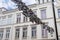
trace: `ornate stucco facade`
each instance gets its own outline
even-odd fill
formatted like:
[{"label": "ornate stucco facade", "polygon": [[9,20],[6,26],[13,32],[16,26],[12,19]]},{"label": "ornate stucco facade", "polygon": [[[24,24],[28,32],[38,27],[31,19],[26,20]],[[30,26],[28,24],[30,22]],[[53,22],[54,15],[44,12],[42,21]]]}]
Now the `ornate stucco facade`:
[{"label": "ornate stucco facade", "polygon": [[[36,4],[29,5],[28,7],[32,9],[35,14],[43,21],[41,22],[45,22],[46,24],[47,25],[48,25],[54,29],[54,30],[53,34],[50,34],[47,30],[43,29],[42,28],[42,27],[44,25],[40,24],[33,23],[29,21],[29,17],[25,17],[22,13],[22,11],[17,10],[19,9],[8,10],[10,11],[6,10],[4,9],[6,8],[0,8],[1,9],[0,12],[0,40],[52,40],[56,39],[55,30],[54,22],[53,15],[52,7],[51,0],[48,1],[46,0],[44,2],[40,1],[40,5],[37,0],[36,3]],[[59,14],[60,10],[60,1],[58,0],[57,0],[57,4],[55,6],[55,10],[57,22],[58,33],[59,39],[60,37],[60,12]]]}]

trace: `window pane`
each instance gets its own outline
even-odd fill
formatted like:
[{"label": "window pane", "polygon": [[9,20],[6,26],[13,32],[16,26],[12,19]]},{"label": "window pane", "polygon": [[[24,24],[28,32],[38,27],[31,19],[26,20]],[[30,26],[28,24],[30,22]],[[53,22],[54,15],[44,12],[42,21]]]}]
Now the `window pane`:
[{"label": "window pane", "polygon": [[27,38],[27,28],[23,28],[23,38]]},{"label": "window pane", "polygon": [[44,19],[46,18],[46,9],[42,9],[44,10],[41,10],[41,18]]},{"label": "window pane", "polygon": [[3,37],[3,31],[0,31],[0,39],[4,38]]},{"label": "window pane", "polygon": [[15,32],[15,38],[19,38],[20,32],[20,28],[17,28]]},{"label": "window pane", "polygon": [[12,24],[13,22],[12,23],[12,18],[8,18],[7,20],[7,24]]},{"label": "window pane", "polygon": [[6,31],[6,38],[9,38],[10,34],[10,28],[7,28]]},{"label": "window pane", "polygon": [[42,38],[47,38],[48,36],[47,30],[46,29],[42,27]]},{"label": "window pane", "polygon": [[8,24],[12,24],[13,23],[12,20],[12,16],[14,15],[11,14],[7,16],[9,17],[6,19],[7,23]]},{"label": "window pane", "polygon": [[44,0],[42,0],[42,3],[44,3]]},{"label": "window pane", "polygon": [[60,19],[60,9],[58,9],[58,16]]},{"label": "window pane", "polygon": [[23,16],[25,17],[23,17],[23,22],[27,22],[28,21],[28,17]]},{"label": "window pane", "polygon": [[6,19],[6,16],[2,16],[2,19]]},{"label": "window pane", "polygon": [[20,23],[21,21],[21,14],[19,12],[17,15],[17,23]]},{"label": "window pane", "polygon": [[37,14],[37,9],[36,9],[32,11],[35,13],[33,14]]},{"label": "window pane", "polygon": [[40,5],[40,0],[38,0],[38,1]]},{"label": "window pane", "polygon": [[17,18],[17,23],[20,23],[21,18]]},{"label": "window pane", "polygon": [[49,0],[46,1],[49,2]]},{"label": "window pane", "polygon": [[12,18],[13,15],[11,13],[9,16],[8,14],[8,18]]},{"label": "window pane", "polygon": [[36,37],[36,27],[32,27],[32,37]]}]

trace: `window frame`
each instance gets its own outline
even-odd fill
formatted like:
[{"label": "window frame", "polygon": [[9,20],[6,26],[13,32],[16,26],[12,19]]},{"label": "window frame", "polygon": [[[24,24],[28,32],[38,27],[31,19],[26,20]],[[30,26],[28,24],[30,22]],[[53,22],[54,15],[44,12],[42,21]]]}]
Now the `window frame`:
[{"label": "window frame", "polygon": [[60,7],[58,10],[58,18],[60,18]]},{"label": "window frame", "polygon": [[6,39],[9,39],[10,37],[10,28],[6,28]]},{"label": "window frame", "polygon": [[26,39],[27,37],[27,27],[23,27],[23,36],[22,37]]},{"label": "window frame", "polygon": [[0,31],[0,36],[1,38],[0,39],[4,38],[3,37],[3,31]]},{"label": "window frame", "polygon": [[17,16],[16,21],[16,23],[21,23],[21,13],[17,13],[16,16]]},{"label": "window frame", "polygon": [[25,17],[23,17],[23,22],[28,22],[28,17],[23,16]]},{"label": "window frame", "polygon": [[[15,40],[16,38],[19,39],[20,35],[19,37],[20,33],[20,28],[16,28],[15,31]],[[17,31],[17,29],[18,29],[18,30]]]},{"label": "window frame", "polygon": [[[37,34],[37,27],[36,26],[32,26],[31,29],[31,38],[36,38]],[[36,27],[35,28],[35,29],[32,28]]]},{"label": "window frame", "polygon": [[[48,32],[45,27],[45,29],[44,29],[42,24],[42,38],[48,38]],[[47,21],[45,25],[48,25],[48,23]]]},{"label": "window frame", "polygon": [[41,3],[40,0],[38,0],[39,5]]},{"label": "window frame", "polygon": [[[47,12],[45,11],[47,11],[45,7],[44,9],[40,9],[41,17],[41,19],[46,19],[47,17],[47,13],[46,15]],[[45,13],[42,14],[43,10]]]},{"label": "window frame", "polygon": [[42,0],[43,5],[44,3],[46,1]]}]

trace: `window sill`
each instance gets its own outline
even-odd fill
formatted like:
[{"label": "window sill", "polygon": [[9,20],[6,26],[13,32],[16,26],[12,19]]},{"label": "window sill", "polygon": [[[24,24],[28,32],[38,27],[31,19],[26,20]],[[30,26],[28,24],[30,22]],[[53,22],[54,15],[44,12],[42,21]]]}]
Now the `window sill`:
[{"label": "window sill", "polygon": [[49,17],[51,18],[46,18],[40,20],[44,20],[53,19],[53,17]]},{"label": "window sill", "polygon": [[9,40],[9,38],[4,39],[7,40]]},{"label": "window sill", "polygon": [[32,39],[36,39],[36,37],[31,37]]},{"label": "window sill", "polygon": [[27,37],[23,37],[23,39],[27,39]]}]

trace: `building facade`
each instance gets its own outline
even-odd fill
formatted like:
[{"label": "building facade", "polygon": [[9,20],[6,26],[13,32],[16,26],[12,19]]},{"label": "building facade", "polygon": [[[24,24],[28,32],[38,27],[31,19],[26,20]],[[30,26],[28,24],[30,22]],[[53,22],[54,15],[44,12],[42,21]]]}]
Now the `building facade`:
[{"label": "building facade", "polygon": [[[17,9],[9,10],[9,11],[4,8],[0,8],[0,40],[55,40],[56,38],[56,33],[55,35],[56,31],[55,33],[54,19],[53,13],[51,0],[36,0],[36,4],[29,5],[28,7],[32,9],[33,11],[37,16],[38,17],[43,21],[41,22],[45,22],[46,24],[47,25],[53,28],[54,30],[53,34],[51,34],[45,29],[43,29],[43,25],[42,24],[38,24],[30,22],[29,17],[25,17],[22,13],[22,11],[20,11]],[[60,39],[60,1],[58,0],[56,0],[57,4],[55,6],[55,12],[57,21],[58,35]]]}]

